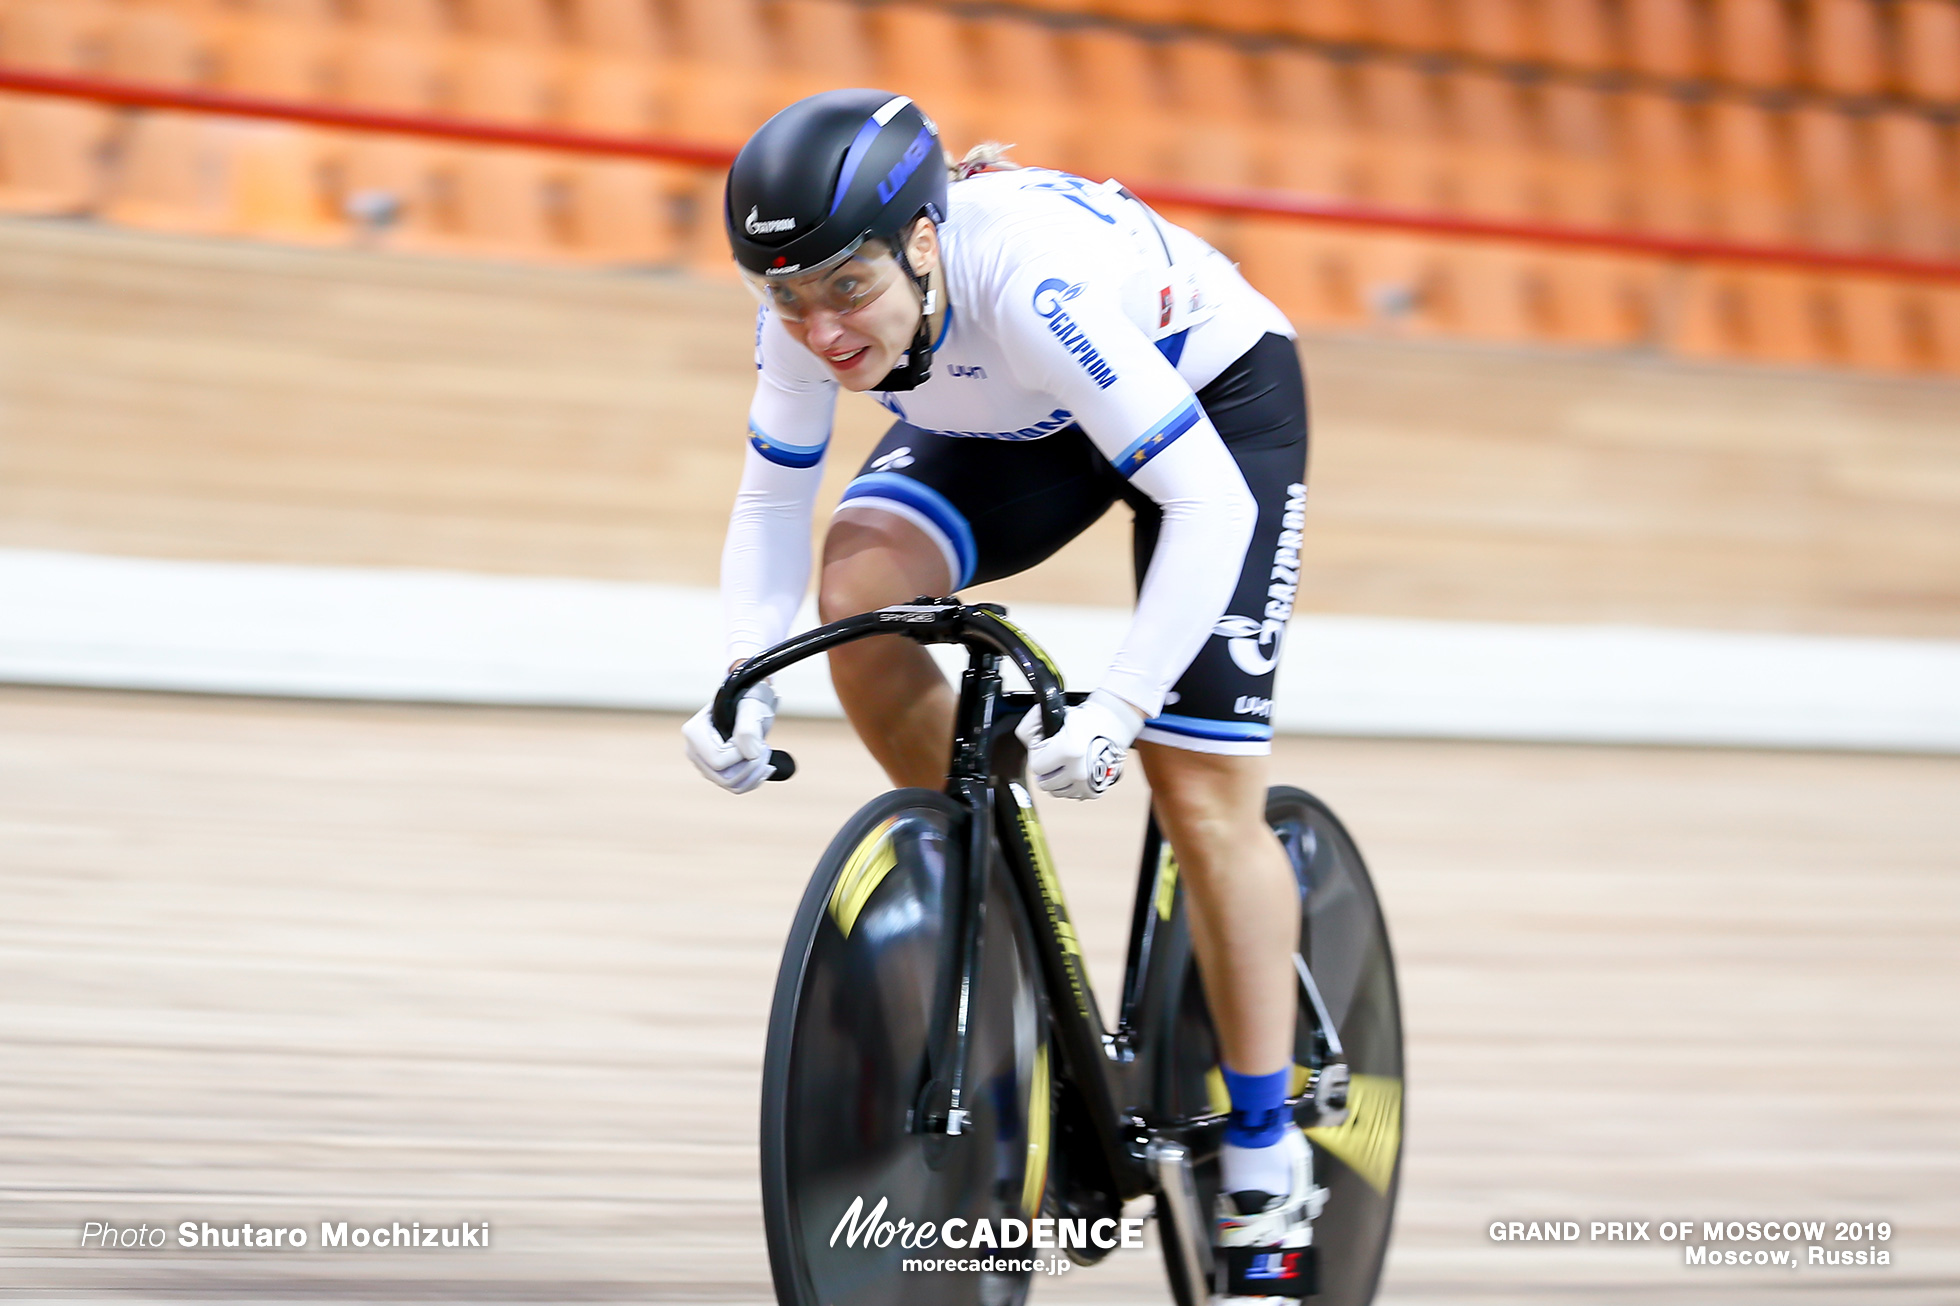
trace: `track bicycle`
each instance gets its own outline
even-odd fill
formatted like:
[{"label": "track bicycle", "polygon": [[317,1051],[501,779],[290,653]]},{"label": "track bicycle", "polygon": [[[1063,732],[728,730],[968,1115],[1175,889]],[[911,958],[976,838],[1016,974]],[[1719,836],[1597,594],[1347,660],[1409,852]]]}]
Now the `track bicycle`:
[{"label": "track bicycle", "polygon": [[[1117,1025],[1104,1026],[1027,782],[1015,723],[1038,705],[1046,732],[1059,731],[1069,695],[1053,662],[995,605],[926,597],[820,626],[760,654],[730,674],[713,701],[713,723],[726,738],[743,691],[790,665],[856,639],[893,635],[966,647],[946,789],[900,789],[875,798],[846,823],[817,864],[790,931],[773,999],[764,1066],[760,1137],[766,1238],[777,1299],[786,1306],[994,1306],[1026,1300],[1032,1249],[967,1249],[962,1268],[943,1269],[955,1233],[1019,1222],[1023,1233],[1051,1220],[1070,1260],[1085,1265],[1106,1257],[1126,1201],[1151,1194],[1167,1271],[1178,1306],[1201,1306],[1217,1291],[1252,1292],[1245,1263],[1213,1264],[1209,1225],[1218,1187],[1216,1155],[1229,1104],[1189,934],[1176,861],[1152,818],[1146,829]],[[1399,998],[1381,909],[1356,845],[1333,813],[1304,790],[1269,789],[1266,816],[1291,861],[1300,885],[1299,1010],[1290,1106],[1313,1145],[1315,1182],[1328,1190],[1304,1269],[1315,1302],[1362,1306],[1375,1295],[1400,1177],[1403,1066]],[[1030,691],[1005,690],[1002,661],[1019,670]],[[777,750],[773,779],[788,779],[794,760]]]}]

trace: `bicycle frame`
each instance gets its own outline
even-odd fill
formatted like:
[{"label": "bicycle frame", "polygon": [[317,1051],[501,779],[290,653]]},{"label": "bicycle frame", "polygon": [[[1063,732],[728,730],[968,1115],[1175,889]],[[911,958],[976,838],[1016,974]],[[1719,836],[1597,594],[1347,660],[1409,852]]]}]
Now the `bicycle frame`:
[{"label": "bicycle frame", "polygon": [[[1069,696],[1052,661],[993,605],[967,605],[950,598],[923,598],[820,626],[759,655],[731,673],[714,700],[711,720],[725,737],[733,727],[737,701],[747,688],[795,662],[857,639],[896,633],[923,643],[959,643],[970,657],[961,680],[946,793],[968,811],[968,855],[955,938],[960,942],[957,979],[943,996],[943,1044],[931,1060],[948,1078],[927,1083],[913,1112],[914,1129],[957,1137],[966,1126],[965,1079],[970,993],[980,960],[987,887],[996,849],[1030,909],[1062,1077],[1083,1099],[1096,1147],[1121,1200],[1155,1192],[1170,1204],[1183,1230],[1203,1227],[1189,1170],[1193,1159],[1213,1149],[1222,1114],[1176,1119],[1158,1118],[1150,1080],[1163,1049],[1151,1035],[1158,1002],[1177,1000],[1157,983],[1163,930],[1170,920],[1177,870],[1153,818],[1146,833],[1116,1027],[1111,1031],[1102,1018],[1031,793],[1022,779],[1025,757],[1012,728],[1030,708],[1041,709],[1045,732],[1059,731]],[[1199,1288],[1209,1279],[1208,1244],[1185,1251],[1187,1281]],[[1303,964],[1302,988],[1336,1057],[1340,1045]],[[1032,686],[1032,694],[1003,691],[1001,658],[1011,659]],[[783,776],[794,763],[782,756]]]}]

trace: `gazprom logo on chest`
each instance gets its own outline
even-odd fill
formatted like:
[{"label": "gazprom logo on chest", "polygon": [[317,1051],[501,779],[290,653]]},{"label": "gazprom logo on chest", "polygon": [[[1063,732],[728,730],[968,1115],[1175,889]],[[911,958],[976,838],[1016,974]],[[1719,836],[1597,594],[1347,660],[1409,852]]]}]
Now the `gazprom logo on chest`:
[{"label": "gazprom logo on chest", "polygon": [[1037,316],[1045,319],[1050,330],[1101,389],[1106,389],[1120,378],[1098,352],[1061,305],[1076,298],[1084,291],[1081,283],[1070,284],[1056,278],[1049,278],[1039,284],[1032,295],[1032,306]]}]

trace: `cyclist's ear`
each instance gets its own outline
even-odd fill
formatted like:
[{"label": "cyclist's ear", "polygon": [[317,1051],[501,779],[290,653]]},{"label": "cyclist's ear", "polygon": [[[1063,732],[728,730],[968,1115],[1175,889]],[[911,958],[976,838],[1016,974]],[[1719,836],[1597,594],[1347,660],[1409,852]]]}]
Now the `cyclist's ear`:
[{"label": "cyclist's ear", "polygon": [[940,260],[940,247],[936,225],[930,218],[922,216],[915,221],[905,241],[906,260],[913,272],[922,277],[938,269]]}]

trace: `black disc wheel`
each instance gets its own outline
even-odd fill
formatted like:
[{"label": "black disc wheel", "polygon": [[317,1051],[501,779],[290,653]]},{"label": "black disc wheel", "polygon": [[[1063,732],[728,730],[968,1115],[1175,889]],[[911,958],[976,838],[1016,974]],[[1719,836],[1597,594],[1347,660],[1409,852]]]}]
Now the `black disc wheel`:
[{"label": "black disc wheel", "polygon": [[1026,1219],[1040,1210],[1046,1176],[1052,1112],[1047,1010],[1032,938],[1013,885],[998,860],[990,873],[979,975],[972,997],[964,1102],[971,1116],[959,1137],[921,1128],[921,1117],[944,1112],[950,1068],[936,1063],[958,976],[958,925],[967,858],[967,814],[944,794],[903,789],[874,800],[845,826],[819,863],[792,928],[775,991],[764,1068],[761,1148],[766,1239],[778,1300],[788,1306],[1001,1306],[1026,1299],[1029,1274],[905,1269],[905,1260],[1028,1255],[1026,1251],[918,1246],[920,1226],[955,1220],[963,1242],[979,1220]]},{"label": "black disc wheel", "polygon": [[[1318,1291],[1312,1300],[1325,1306],[1365,1306],[1373,1300],[1387,1246],[1399,1178],[1403,1109],[1402,1031],[1398,992],[1383,913],[1357,846],[1330,809],[1302,789],[1281,786],[1268,791],[1267,816],[1294,869],[1301,891],[1301,955],[1333,1020],[1351,1076],[1347,1119],[1337,1126],[1309,1127],[1315,1182],[1329,1190],[1326,1207],[1314,1226]],[[1181,919],[1174,934],[1174,964],[1184,971],[1174,1006],[1163,1093],[1173,1118],[1191,1118],[1228,1109],[1215,1038]],[[1295,1048],[1294,1091],[1300,1092],[1311,1068],[1324,1064],[1331,1048],[1317,1033],[1313,1010],[1302,992]],[[1209,1216],[1219,1187],[1214,1159],[1198,1167],[1196,1178],[1203,1211]],[[1313,1109],[1306,1106],[1300,1116],[1308,1124]]]}]

